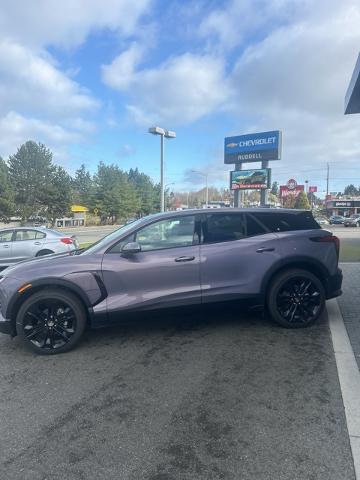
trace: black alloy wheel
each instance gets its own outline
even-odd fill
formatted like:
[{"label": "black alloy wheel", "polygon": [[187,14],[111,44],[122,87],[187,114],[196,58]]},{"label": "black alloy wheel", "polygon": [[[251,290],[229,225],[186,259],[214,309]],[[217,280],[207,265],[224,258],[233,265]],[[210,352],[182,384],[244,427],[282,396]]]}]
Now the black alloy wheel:
[{"label": "black alloy wheel", "polygon": [[321,281],[314,275],[310,272],[303,270],[297,270],[293,269],[282,273],[275,280],[270,290],[268,298],[268,305],[269,311],[273,319],[282,326],[289,328],[299,328],[308,326],[314,323],[321,314],[325,305],[325,293]]},{"label": "black alloy wheel", "polygon": [[67,351],[74,347],[82,335],[86,326],[86,317],[84,309],[80,301],[72,294],[64,291],[53,289],[45,289],[36,293],[28,298],[21,307],[18,313],[16,323],[18,333],[27,347],[39,354],[55,354]]}]

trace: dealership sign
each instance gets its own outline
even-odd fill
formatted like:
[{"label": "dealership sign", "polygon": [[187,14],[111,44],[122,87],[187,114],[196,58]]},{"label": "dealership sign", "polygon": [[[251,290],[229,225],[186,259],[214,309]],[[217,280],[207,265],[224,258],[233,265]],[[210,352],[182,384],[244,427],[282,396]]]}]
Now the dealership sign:
[{"label": "dealership sign", "polygon": [[266,168],[266,169],[239,170],[230,172],[230,190],[241,190],[266,189],[270,188],[271,176],[271,169]]},{"label": "dealership sign", "polygon": [[317,186],[309,186],[309,190],[308,188],[309,193],[316,193],[317,191]]},{"label": "dealership sign", "polygon": [[226,164],[243,163],[272,160],[279,160],[281,156],[281,131],[270,131],[268,132],[264,132],[231,137],[226,137],[224,144],[224,163]]}]

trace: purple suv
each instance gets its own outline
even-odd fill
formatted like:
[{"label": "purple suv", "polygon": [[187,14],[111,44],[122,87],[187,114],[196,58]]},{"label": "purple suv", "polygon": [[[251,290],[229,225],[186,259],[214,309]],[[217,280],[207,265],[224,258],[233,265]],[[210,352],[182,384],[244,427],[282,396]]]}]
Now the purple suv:
[{"label": "purple suv", "polygon": [[274,321],[285,327],[294,328],[309,326],[319,317],[324,308],[325,300],[341,294],[342,274],[338,267],[339,240],[329,232],[321,229],[309,211],[257,209],[192,210],[151,215],[124,226],[85,250],[73,254],[55,255],[23,262],[3,271],[0,280],[0,332],[19,335],[28,347],[40,354],[53,354],[67,351],[79,341],[87,325],[99,327],[122,320],[121,312],[146,310],[240,299],[249,299],[255,305],[264,306]]}]

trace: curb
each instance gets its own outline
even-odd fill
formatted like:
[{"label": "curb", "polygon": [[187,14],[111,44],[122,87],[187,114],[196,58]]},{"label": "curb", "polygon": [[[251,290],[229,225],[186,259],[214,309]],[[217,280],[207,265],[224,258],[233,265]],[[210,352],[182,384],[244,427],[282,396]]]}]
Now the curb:
[{"label": "curb", "polygon": [[354,465],[356,479],[360,480],[360,373],[357,364],[337,301],[334,299],[327,302],[327,309],[331,334],[340,384],[350,442]]}]

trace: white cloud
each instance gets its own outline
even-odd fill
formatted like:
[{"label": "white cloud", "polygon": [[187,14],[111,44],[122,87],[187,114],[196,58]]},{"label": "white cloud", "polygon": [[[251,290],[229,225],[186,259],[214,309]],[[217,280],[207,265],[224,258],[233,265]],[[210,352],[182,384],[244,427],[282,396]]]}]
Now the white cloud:
[{"label": "white cloud", "polygon": [[140,54],[138,47],[133,45],[130,49],[119,56],[109,65],[103,66],[103,81],[110,86],[126,92],[132,100],[126,107],[137,123],[146,124],[161,122],[167,123],[171,126],[192,122],[212,112],[216,109],[221,109],[229,94],[229,86],[225,78],[224,63],[222,59],[208,55],[197,55],[188,53],[170,58],[157,68],[140,69],[136,70]]},{"label": "white cloud", "polygon": [[77,83],[68,77],[57,68],[51,58],[43,53],[34,53],[26,47],[3,39],[0,43],[0,74],[1,78],[0,91],[0,112],[4,113],[10,110],[17,109],[23,112],[34,112],[64,117],[85,111],[92,110],[98,106],[98,102],[84,89]]},{"label": "white cloud", "polygon": [[103,29],[117,31],[124,36],[131,35],[136,31],[138,20],[149,8],[150,0],[36,0],[29,1],[25,0],[2,0],[0,16],[0,31],[2,36],[27,45],[39,47],[50,45],[57,45],[67,47],[75,47],[82,43],[91,32]]},{"label": "white cloud", "polygon": [[109,86],[116,89],[123,90],[127,89],[133,83],[136,68],[143,56],[143,49],[138,44],[134,43],[128,49],[115,58],[111,64],[102,66],[102,77],[104,82]]},{"label": "white cloud", "polygon": [[[277,28],[262,41],[247,48],[237,61],[231,77],[233,84],[238,87],[236,98],[229,105],[229,110],[239,119],[237,123],[242,126],[251,124],[260,130],[280,128],[284,133],[283,161],[272,163],[275,172],[299,172],[299,176],[312,176],[320,180],[325,177],[326,162],[333,162],[333,170],[340,173],[346,163],[349,167],[360,156],[359,117],[344,117],[344,96],[358,52],[360,41],[360,7],[351,2],[341,2],[318,15],[319,11],[315,10],[312,16],[298,19],[294,24]],[[321,167],[325,171],[320,174]]]},{"label": "white cloud", "polygon": [[69,144],[82,142],[90,134],[96,131],[92,117],[101,103],[87,90],[72,78],[78,70],[79,66],[73,66],[71,70],[64,71],[46,49],[50,45],[67,48],[75,48],[85,41],[89,34],[101,30],[109,30],[119,34],[119,41],[136,32],[139,19],[146,11],[150,4],[150,0],[64,0],[34,0],[30,3],[26,0],[3,0],[1,4],[0,19],[0,154],[4,156],[10,154],[24,141],[31,139],[42,141],[65,158],[64,150]]},{"label": "white cloud", "polygon": [[43,143],[50,144],[58,148],[65,144],[77,142],[81,142],[82,136],[80,133],[68,130],[57,124],[52,123],[35,118],[27,118],[13,111],[9,111],[4,117],[0,118],[0,155],[6,157],[11,154],[15,153],[18,147],[27,140],[34,139]]}]

